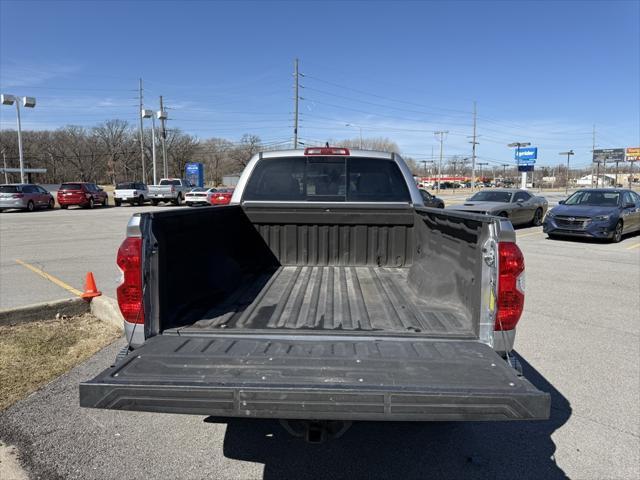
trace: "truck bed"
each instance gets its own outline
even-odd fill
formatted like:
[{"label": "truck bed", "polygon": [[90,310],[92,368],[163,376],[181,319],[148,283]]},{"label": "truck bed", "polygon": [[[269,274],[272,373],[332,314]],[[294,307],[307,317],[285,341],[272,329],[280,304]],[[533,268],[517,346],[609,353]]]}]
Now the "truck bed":
[{"label": "truck bed", "polygon": [[418,296],[408,283],[408,268],[399,268],[339,266],[281,266],[271,275],[263,274],[245,278],[241,284],[225,301],[206,312],[201,319],[192,324],[167,330],[163,333],[202,333],[209,330],[230,329],[307,329],[345,331],[411,332],[434,336],[442,336],[459,338],[472,337],[474,333],[461,314],[450,307],[435,305],[433,298],[429,301]]}]

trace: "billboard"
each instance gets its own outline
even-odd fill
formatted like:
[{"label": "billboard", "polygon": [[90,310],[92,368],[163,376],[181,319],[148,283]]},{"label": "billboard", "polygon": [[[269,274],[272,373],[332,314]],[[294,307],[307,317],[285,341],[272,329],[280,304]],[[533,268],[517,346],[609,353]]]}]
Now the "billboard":
[{"label": "billboard", "polygon": [[530,164],[534,163],[537,158],[537,147],[524,147],[515,150],[514,157],[518,162],[520,164]]},{"label": "billboard", "polygon": [[593,150],[593,162],[601,163],[602,162],[621,162],[625,161],[625,148],[616,148],[614,149],[599,149]]},{"label": "billboard", "polygon": [[625,154],[626,161],[632,162],[636,161],[640,161],[640,147],[627,147],[626,150],[626,156]]}]

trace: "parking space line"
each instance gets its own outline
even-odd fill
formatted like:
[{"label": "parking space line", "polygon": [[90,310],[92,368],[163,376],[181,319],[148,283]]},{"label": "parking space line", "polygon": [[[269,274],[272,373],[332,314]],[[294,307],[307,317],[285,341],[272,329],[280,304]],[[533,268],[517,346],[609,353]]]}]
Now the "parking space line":
[{"label": "parking space line", "polygon": [[53,283],[62,288],[77,296],[81,296],[83,292],[76,289],[59,279],[30,264],[23,261],[19,259],[14,260],[19,264]]},{"label": "parking space line", "polygon": [[532,235],[541,234],[543,233],[541,229],[540,231],[532,232],[521,235],[516,233],[516,237],[517,239],[527,237]]},{"label": "parking space line", "polygon": [[640,247],[640,243],[634,245],[632,245],[628,247],[626,247],[627,250],[631,250],[637,248],[639,248]]}]

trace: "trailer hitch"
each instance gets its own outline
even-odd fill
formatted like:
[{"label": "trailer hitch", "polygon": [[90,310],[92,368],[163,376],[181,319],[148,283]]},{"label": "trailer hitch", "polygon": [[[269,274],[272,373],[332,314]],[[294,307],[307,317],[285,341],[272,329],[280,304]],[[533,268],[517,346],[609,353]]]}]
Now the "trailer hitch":
[{"label": "trailer hitch", "polygon": [[281,425],[288,433],[297,438],[304,438],[306,442],[317,444],[323,443],[328,440],[340,438],[352,425],[352,421],[335,421],[325,420],[321,421],[305,420],[293,420],[279,419]]}]

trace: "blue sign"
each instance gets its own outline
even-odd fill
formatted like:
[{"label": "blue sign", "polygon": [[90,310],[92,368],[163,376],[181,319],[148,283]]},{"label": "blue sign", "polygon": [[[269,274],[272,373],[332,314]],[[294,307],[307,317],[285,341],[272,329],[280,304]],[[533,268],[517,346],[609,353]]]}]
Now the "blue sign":
[{"label": "blue sign", "polygon": [[515,158],[518,162],[518,164],[534,164],[537,157],[537,147],[522,147],[515,150]]},{"label": "blue sign", "polygon": [[523,172],[534,171],[534,165],[532,164],[519,164],[518,166],[518,170],[519,172]]},{"label": "blue sign", "polygon": [[191,185],[195,187],[204,187],[204,172],[202,163],[187,163],[185,167],[185,176]]}]

